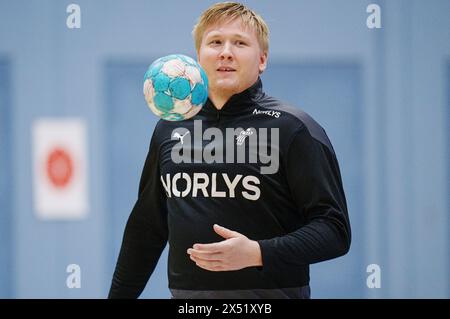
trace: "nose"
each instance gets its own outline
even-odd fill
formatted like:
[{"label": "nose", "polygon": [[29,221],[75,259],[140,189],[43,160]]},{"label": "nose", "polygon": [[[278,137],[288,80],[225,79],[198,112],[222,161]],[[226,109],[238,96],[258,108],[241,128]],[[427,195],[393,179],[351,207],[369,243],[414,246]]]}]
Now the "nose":
[{"label": "nose", "polygon": [[232,60],[233,56],[232,50],[231,48],[231,44],[228,42],[226,42],[223,46],[223,48],[221,52],[220,53],[220,59],[223,60]]}]

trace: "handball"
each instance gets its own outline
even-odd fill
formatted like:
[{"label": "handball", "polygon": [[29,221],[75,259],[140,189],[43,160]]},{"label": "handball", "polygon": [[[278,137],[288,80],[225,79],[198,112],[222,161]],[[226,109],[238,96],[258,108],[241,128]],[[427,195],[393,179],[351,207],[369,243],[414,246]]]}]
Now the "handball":
[{"label": "handball", "polygon": [[144,81],[143,92],[148,106],[153,113],[165,120],[174,121],[179,121],[188,119],[194,116],[199,112],[206,101],[208,96],[208,82],[206,74],[200,65],[193,59],[185,55],[175,54],[159,58],[151,64],[144,76]]}]

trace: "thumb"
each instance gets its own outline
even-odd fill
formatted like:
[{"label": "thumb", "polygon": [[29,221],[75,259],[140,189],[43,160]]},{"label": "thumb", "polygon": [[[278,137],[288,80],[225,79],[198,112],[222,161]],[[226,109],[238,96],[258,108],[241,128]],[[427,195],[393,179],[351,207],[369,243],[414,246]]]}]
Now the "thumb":
[{"label": "thumb", "polygon": [[214,224],[214,226],[213,227],[215,232],[222,237],[226,239],[242,236],[241,234],[235,231],[230,230],[224,227]]}]

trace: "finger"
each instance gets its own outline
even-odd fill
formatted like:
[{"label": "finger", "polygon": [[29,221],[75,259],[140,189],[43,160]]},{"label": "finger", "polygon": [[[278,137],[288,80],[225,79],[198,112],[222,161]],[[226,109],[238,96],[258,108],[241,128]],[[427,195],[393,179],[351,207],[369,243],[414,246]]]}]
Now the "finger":
[{"label": "finger", "polygon": [[193,247],[195,250],[213,252],[211,253],[216,253],[221,252],[221,251],[223,247],[223,242],[215,242],[217,243],[205,244],[194,244]]},{"label": "finger", "polygon": [[204,261],[199,259],[192,256],[190,256],[192,260],[196,263],[197,266],[203,269],[211,271],[220,271],[224,270],[224,268],[221,262],[215,261]]},{"label": "finger", "polygon": [[207,255],[216,254],[220,254],[221,252],[206,250],[201,250],[192,248],[188,248],[187,251],[188,254],[196,254]]},{"label": "finger", "polygon": [[214,260],[219,261],[223,259],[223,253],[218,253],[206,251],[201,251],[193,249],[188,249],[188,254],[194,257],[204,260]]},{"label": "finger", "polygon": [[216,233],[222,237],[226,239],[242,236],[243,235],[235,231],[230,230],[226,228],[216,224],[214,224],[213,228]]},{"label": "finger", "polygon": [[204,268],[212,269],[218,267],[223,266],[221,261],[215,260],[203,260],[199,258],[195,257],[191,255],[190,258],[192,260],[197,264],[200,266],[202,266]]},{"label": "finger", "polygon": [[223,263],[223,260],[215,259],[206,259],[201,257],[193,256],[195,255],[190,255],[190,259],[194,261],[199,262],[208,263],[208,262],[216,264]]}]

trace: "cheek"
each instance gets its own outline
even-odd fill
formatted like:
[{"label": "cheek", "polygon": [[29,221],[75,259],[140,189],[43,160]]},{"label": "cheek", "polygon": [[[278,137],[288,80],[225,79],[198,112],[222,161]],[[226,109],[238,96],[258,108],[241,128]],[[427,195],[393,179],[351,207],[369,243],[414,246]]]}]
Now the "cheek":
[{"label": "cheek", "polygon": [[259,64],[253,59],[251,60],[249,60],[247,64],[246,62],[246,66],[245,69],[242,69],[243,73],[247,76],[251,76],[254,72],[258,71],[259,73]]},{"label": "cheek", "polygon": [[210,48],[204,48],[200,54],[201,59],[204,60],[211,60],[215,58],[216,54],[216,52]]},{"label": "cheek", "polygon": [[210,70],[214,68],[215,62],[214,64],[214,59],[210,57],[206,57],[206,56],[202,59],[201,58],[200,63],[205,70]]}]

